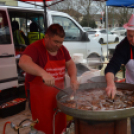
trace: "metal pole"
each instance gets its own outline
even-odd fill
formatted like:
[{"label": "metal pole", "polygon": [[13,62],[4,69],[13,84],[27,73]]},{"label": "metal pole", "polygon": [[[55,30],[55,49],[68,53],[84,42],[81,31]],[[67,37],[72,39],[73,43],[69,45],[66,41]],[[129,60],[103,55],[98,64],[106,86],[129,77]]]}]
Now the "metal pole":
[{"label": "metal pole", "polygon": [[103,12],[102,15],[102,28],[104,28],[103,25]]},{"label": "metal pole", "polygon": [[107,35],[107,61],[108,59],[108,11],[107,7],[109,6],[106,6],[106,23]]},{"label": "metal pole", "polygon": [[114,9],[113,11],[113,28],[114,26]]},{"label": "metal pole", "polygon": [[34,2],[35,6],[36,9],[36,2]]},{"label": "metal pole", "polygon": [[44,34],[45,34],[47,27],[47,17],[46,4],[46,0],[43,0],[44,6],[44,15],[45,13],[44,20]]}]

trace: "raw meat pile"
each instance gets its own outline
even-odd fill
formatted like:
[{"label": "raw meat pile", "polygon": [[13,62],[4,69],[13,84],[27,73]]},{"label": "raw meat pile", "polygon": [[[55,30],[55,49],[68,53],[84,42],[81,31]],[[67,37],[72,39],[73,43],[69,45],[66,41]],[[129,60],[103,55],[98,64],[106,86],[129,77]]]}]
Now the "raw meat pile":
[{"label": "raw meat pile", "polygon": [[60,101],[61,103],[67,107],[74,108],[74,109],[89,110],[94,110],[92,111],[101,110],[109,110],[122,109],[132,107],[134,104],[134,91],[126,90],[117,89],[117,93],[113,101],[110,97],[109,99],[104,88],[98,88],[96,89],[92,89],[77,91],[76,96],[75,94],[74,99],[69,99],[71,98],[67,96],[63,96]]}]

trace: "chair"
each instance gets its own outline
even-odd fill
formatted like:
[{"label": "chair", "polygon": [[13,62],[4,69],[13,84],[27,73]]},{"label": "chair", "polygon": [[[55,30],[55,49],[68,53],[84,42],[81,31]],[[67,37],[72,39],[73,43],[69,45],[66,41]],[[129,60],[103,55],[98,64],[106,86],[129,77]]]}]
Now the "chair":
[{"label": "chair", "polygon": [[30,25],[30,32],[28,32],[28,36],[29,42],[30,44],[40,39],[44,38],[45,35],[42,33],[38,32],[38,27],[36,23],[34,22],[33,21]]},{"label": "chair", "polygon": [[35,32],[28,32],[28,34],[29,44],[30,44],[40,39],[44,38],[45,35],[43,33]]}]

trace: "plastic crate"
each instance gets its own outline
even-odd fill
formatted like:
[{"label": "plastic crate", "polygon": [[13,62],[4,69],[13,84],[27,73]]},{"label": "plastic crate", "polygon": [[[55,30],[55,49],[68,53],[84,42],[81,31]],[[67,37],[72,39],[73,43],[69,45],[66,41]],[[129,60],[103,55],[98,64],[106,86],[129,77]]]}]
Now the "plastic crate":
[{"label": "plastic crate", "polygon": [[[20,102],[17,104],[15,104],[11,106],[2,108],[3,107],[0,107],[0,116],[1,118],[5,118],[5,117],[14,115],[24,110],[25,110],[26,104],[26,99],[23,100],[25,101]],[[4,103],[2,104],[0,106],[4,105],[3,104],[6,104]],[[17,97],[16,99],[18,99]]]}]

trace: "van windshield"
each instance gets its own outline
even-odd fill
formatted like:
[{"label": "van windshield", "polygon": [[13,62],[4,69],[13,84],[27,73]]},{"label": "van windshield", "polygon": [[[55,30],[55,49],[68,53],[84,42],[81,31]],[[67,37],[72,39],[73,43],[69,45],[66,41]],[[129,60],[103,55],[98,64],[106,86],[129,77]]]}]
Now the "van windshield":
[{"label": "van windshield", "polygon": [[6,12],[4,11],[0,11],[0,45],[5,44],[11,44],[11,40],[10,35],[9,27],[7,19]]}]

